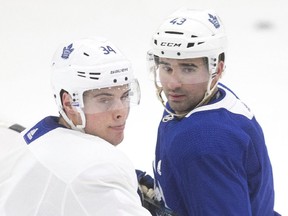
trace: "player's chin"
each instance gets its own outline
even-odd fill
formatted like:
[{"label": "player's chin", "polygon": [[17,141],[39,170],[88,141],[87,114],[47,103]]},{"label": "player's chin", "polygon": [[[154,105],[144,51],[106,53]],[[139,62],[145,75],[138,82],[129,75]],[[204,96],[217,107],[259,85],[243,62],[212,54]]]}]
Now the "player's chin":
[{"label": "player's chin", "polygon": [[124,133],[118,133],[120,134],[115,134],[113,138],[113,139],[110,140],[110,143],[115,146],[119,145],[123,140],[124,138]]},{"label": "player's chin", "polygon": [[177,112],[185,112],[187,110],[187,106],[185,102],[181,101],[183,102],[175,101],[169,101],[169,104],[172,109]]}]

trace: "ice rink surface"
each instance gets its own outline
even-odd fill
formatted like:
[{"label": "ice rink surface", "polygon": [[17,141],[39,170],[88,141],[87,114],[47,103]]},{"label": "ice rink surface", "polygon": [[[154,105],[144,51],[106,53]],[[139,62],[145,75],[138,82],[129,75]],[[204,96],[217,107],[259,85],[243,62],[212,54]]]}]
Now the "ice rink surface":
[{"label": "ice rink surface", "polygon": [[124,141],[119,147],[128,154],[136,167],[151,173],[155,142],[158,123],[162,114],[162,107],[156,98],[153,84],[148,78],[148,73],[146,69],[146,51],[149,50],[151,36],[163,19],[172,12],[180,7],[201,8],[211,8],[217,11],[225,25],[229,40],[229,47],[227,55],[227,70],[222,82],[230,87],[254,112],[264,131],[273,168],[276,197],[275,210],[284,216],[288,214],[288,160],[287,147],[288,143],[287,87],[288,80],[287,76],[288,30],[287,22],[288,18],[286,0],[243,0],[239,1],[231,0],[128,0],[44,0],[0,0],[0,88],[1,96],[0,105],[1,109],[0,119],[28,126],[48,115],[58,115],[50,87],[50,61],[55,50],[59,44],[68,39],[95,36],[105,36],[116,44],[131,59],[135,73],[139,80],[142,92],[142,100],[140,106],[132,108],[126,131],[126,137]]}]

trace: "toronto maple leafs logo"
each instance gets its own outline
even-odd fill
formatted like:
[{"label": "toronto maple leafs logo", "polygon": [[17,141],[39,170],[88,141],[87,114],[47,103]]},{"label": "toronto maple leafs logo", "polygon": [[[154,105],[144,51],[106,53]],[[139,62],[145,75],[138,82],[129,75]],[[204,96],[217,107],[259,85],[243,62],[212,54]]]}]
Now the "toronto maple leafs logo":
[{"label": "toronto maple leafs logo", "polygon": [[216,16],[214,16],[210,14],[207,15],[209,15],[209,19],[208,20],[213,24],[216,29],[220,27],[220,24]]},{"label": "toronto maple leafs logo", "polygon": [[73,52],[74,48],[72,48],[73,46],[72,42],[69,46],[63,48],[63,51],[61,57],[64,59],[68,59],[71,53]]}]

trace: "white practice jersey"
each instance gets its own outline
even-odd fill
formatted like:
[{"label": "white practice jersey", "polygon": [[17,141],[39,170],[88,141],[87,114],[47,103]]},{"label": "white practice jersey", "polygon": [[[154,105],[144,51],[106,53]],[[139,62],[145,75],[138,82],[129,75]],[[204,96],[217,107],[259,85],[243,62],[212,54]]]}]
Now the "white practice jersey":
[{"label": "white practice jersey", "polygon": [[[140,199],[137,192],[138,184],[135,170],[129,159],[119,150],[109,143],[97,137],[61,127],[50,128],[49,122],[53,121],[53,117],[47,117],[31,129],[24,131],[20,134],[11,130],[7,129],[5,133],[0,132],[1,139],[0,164],[0,216],[123,216],[146,216],[151,215],[146,209],[142,207]],[[1,141],[4,133],[6,137],[11,136],[12,138],[3,142]]]}]

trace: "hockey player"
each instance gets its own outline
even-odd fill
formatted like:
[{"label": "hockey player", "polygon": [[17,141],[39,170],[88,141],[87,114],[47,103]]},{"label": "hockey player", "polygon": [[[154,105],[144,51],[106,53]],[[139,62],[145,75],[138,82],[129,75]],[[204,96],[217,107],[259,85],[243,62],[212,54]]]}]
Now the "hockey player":
[{"label": "hockey player", "polygon": [[221,20],[212,10],[202,10],[180,9],[167,18],[152,37],[152,50],[148,52],[148,58],[160,101],[164,106],[165,110],[159,126],[154,162],[155,196],[158,201],[178,215],[183,216],[213,216],[217,215],[262,216],[278,215],[274,210],[274,194],[272,170],[262,130],[253,113],[229,88],[222,84],[218,83],[224,71],[227,40]]},{"label": "hockey player", "polygon": [[22,149],[15,151],[8,151],[9,154],[0,158],[1,169],[0,176],[0,216],[97,216],[102,215],[145,216],[152,215],[141,205],[141,201],[137,193],[138,185],[135,170],[129,159],[119,150],[115,147],[123,140],[125,124],[131,104],[138,104],[140,99],[140,92],[137,80],[133,75],[130,63],[116,47],[109,40],[97,38],[98,39],[83,39],[70,42],[60,47],[56,52],[53,60],[51,80],[55,98],[61,117],[49,116],[40,121],[32,127],[25,130],[21,133]]}]

